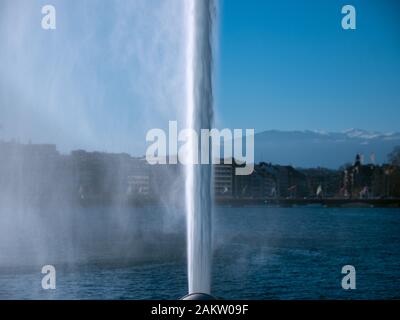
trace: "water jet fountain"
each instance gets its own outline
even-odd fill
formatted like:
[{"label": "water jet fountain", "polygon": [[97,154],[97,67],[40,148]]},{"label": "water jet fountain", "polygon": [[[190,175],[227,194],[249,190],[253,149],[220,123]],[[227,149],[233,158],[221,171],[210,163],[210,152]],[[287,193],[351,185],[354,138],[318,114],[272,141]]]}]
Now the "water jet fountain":
[{"label": "water jet fountain", "polygon": [[[215,8],[214,0],[207,0],[201,1],[191,0],[186,2],[187,30],[187,50],[186,54],[187,62],[186,86],[187,92],[187,128],[194,129],[197,133],[202,129],[210,129],[213,122],[212,68],[212,38],[213,16]],[[194,165],[195,144],[189,142],[189,159],[186,169],[186,183],[185,188],[187,224],[188,288],[190,294],[197,293],[210,294],[211,288],[211,213],[212,209],[211,198],[211,165]]]}]

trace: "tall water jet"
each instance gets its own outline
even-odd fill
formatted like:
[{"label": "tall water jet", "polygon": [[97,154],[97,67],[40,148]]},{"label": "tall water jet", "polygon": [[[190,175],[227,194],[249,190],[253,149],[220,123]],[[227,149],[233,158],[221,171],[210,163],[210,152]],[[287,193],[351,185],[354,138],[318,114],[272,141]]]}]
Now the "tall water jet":
[{"label": "tall water jet", "polygon": [[[212,174],[211,165],[203,164],[196,164],[197,155],[200,155],[200,145],[192,139],[188,144],[188,164],[186,170],[186,187],[187,235],[188,279],[189,293],[199,292],[210,293],[211,289],[211,221],[212,207],[211,198]],[[187,4],[187,112],[187,128],[193,129],[199,134],[201,129],[211,129],[213,121],[212,67],[212,41],[213,19],[215,8],[214,0],[189,0]]]}]

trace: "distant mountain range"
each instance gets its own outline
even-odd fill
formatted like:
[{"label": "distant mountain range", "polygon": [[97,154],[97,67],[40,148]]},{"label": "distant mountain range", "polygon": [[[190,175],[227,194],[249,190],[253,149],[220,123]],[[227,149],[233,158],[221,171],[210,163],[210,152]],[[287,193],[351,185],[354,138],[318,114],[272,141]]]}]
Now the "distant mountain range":
[{"label": "distant mountain range", "polygon": [[255,161],[260,161],[271,162],[275,164],[290,165],[307,168],[312,167],[316,167],[337,168],[344,164],[353,162],[357,153],[363,154],[364,163],[369,163],[374,162],[379,164],[387,161],[387,155],[392,151],[394,147],[400,145],[400,133],[390,133],[372,132],[359,129],[351,129],[343,132],[301,131],[287,131],[271,130],[255,134]]}]

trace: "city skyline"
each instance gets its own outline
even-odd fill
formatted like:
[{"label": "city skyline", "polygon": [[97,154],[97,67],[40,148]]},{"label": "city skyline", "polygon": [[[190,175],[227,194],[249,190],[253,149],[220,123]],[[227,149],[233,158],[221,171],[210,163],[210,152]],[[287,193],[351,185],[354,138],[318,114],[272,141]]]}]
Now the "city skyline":
[{"label": "city skyline", "polygon": [[[15,176],[23,177],[26,199],[33,201],[43,201],[50,193],[51,181],[58,181],[52,190],[56,190],[67,199],[95,204],[118,199],[129,205],[133,200],[154,202],[168,191],[173,192],[168,186],[175,185],[175,188],[183,188],[183,165],[151,165],[143,158],[136,158],[126,154],[115,154],[100,152],[88,152],[84,150],[76,150],[67,155],[60,154],[55,145],[45,145],[5,143],[0,142],[1,178],[0,190],[3,195],[12,194],[18,190],[19,183]],[[399,149],[388,164],[363,164],[361,155],[356,154],[354,162],[333,170],[319,167],[311,168],[298,168],[288,165],[261,162],[253,164],[255,169],[248,175],[237,175],[236,170],[239,165],[235,162],[214,164],[213,184],[214,194],[217,200],[228,201],[242,200],[259,201],[263,199],[296,199],[303,204],[307,204],[306,198],[317,202],[324,198],[337,199],[329,205],[343,205],[342,200],[360,199],[375,201],[384,197],[399,196],[398,186],[400,181],[398,161]],[[18,166],[13,166],[17,157],[22,159]]]}]

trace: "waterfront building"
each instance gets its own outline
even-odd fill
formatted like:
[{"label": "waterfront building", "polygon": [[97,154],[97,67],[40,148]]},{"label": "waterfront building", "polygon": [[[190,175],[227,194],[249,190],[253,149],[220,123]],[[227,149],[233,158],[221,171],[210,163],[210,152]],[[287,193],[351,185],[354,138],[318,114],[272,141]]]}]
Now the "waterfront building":
[{"label": "waterfront building", "polygon": [[234,185],[235,173],[234,171],[235,169],[233,164],[224,164],[222,160],[219,164],[215,164],[213,168],[214,186],[214,194],[216,198],[232,198]]},{"label": "waterfront building", "polygon": [[254,166],[254,170],[251,175],[241,176],[234,176],[234,198],[249,198],[253,199],[262,198],[274,198],[278,196],[277,185],[276,171],[272,165],[264,163],[259,164]]}]

